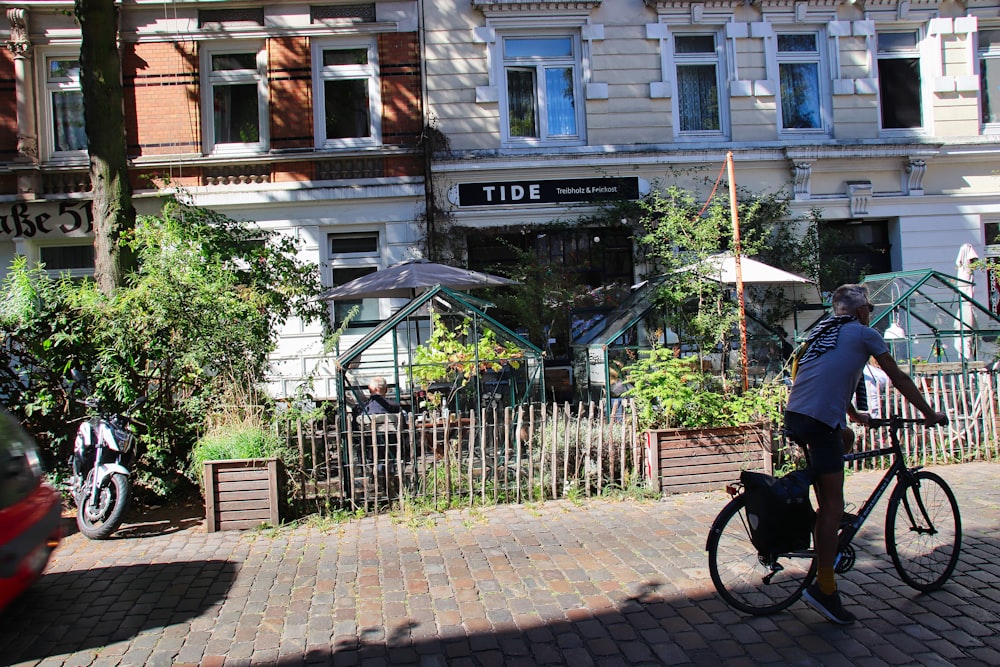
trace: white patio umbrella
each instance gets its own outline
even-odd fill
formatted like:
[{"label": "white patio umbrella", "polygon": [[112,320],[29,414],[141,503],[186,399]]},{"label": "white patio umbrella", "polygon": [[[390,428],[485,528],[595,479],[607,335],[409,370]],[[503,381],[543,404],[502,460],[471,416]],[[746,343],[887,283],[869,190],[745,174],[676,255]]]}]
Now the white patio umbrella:
[{"label": "white patio umbrella", "polygon": [[975,287],[973,280],[972,262],[979,257],[973,246],[968,242],[961,246],[956,261],[956,276],[964,282],[958,285],[960,291],[968,298],[961,301],[959,311],[959,315],[956,319],[959,331],[970,333],[954,337],[953,344],[963,360],[969,359],[973,353],[973,336],[972,331],[975,326],[975,316],[974,309],[970,301],[974,296]]},{"label": "white patio umbrella", "polygon": [[[808,279],[742,255],[740,260],[743,283],[773,284],[807,284],[813,282]],[[736,284],[736,267],[735,256],[731,253],[721,253],[707,257],[703,261],[683,267],[678,271],[695,271],[708,278],[726,284]]]}]

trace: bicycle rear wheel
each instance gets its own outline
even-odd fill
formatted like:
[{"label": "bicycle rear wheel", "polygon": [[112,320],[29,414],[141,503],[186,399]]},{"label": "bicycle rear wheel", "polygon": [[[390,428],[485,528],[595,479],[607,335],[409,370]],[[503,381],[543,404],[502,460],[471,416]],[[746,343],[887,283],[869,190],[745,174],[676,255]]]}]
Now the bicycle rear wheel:
[{"label": "bicycle rear wheel", "polygon": [[738,496],[726,505],[713,523],[706,546],[711,578],[721,597],[733,608],[752,615],[767,615],[783,610],[796,601],[815,576],[815,562],[811,552],[783,555],[772,560],[760,556],[751,541],[750,527],[744,496]]},{"label": "bicycle rear wheel", "polygon": [[913,483],[900,483],[895,488],[889,502],[886,520],[886,547],[894,566],[905,583],[921,592],[939,589],[953,573],[959,556],[961,541],[961,523],[958,504],[952,491],[945,481],[932,472],[922,470],[915,473]]}]

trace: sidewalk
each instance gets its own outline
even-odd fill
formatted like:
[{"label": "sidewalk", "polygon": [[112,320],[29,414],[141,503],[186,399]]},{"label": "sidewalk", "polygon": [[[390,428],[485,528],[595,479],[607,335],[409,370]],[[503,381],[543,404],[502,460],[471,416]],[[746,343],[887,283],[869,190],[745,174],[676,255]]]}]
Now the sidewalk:
[{"label": "sidewalk", "polygon": [[[847,629],[827,622],[801,602],[773,617],[747,618],[729,609],[716,595],[708,576],[704,546],[709,524],[727,499],[723,492],[674,496],[653,502],[566,501],[455,512],[409,522],[386,517],[368,518],[323,529],[309,525],[272,531],[206,534],[203,519],[127,525],[120,539],[94,543],[74,533],[59,547],[45,577],[0,616],[0,664],[5,665],[388,665],[789,665],[1000,665],[1000,464],[973,463],[935,468],[955,489],[963,515],[963,554],[953,581],[936,594],[919,594],[901,583],[883,549],[884,500],[862,532],[873,552],[859,552],[856,568],[839,581],[849,607],[860,619]],[[876,481],[873,472],[850,476],[847,500],[859,502]]]}]

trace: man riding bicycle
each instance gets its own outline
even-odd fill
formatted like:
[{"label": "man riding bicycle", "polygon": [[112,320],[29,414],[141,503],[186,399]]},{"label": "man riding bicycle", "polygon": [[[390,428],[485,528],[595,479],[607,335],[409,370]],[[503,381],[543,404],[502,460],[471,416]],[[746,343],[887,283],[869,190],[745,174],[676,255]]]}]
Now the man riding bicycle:
[{"label": "man riding bicycle", "polygon": [[928,426],[947,422],[947,417],[930,406],[910,377],[898,367],[880,334],[869,326],[873,306],[868,300],[867,288],[849,283],[838,288],[832,298],[833,315],[818,324],[808,338],[805,350],[800,356],[785,415],[785,428],[793,437],[807,446],[811,469],[814,475],[818,507],[814,534],[818,580],[803,593],[803,598],[818,611],[837,624],[854,623],[854,616],[842,606],[835,579],[834,569],[838,546],[838,531],[844,508],[844,462],[845,443],[854,440],[844,438],[847,427],[845,417],[866,426],[871,418],[867,413],[857,411],[850,403],[868,358],[874,356],[896,389],[926,417]]}]

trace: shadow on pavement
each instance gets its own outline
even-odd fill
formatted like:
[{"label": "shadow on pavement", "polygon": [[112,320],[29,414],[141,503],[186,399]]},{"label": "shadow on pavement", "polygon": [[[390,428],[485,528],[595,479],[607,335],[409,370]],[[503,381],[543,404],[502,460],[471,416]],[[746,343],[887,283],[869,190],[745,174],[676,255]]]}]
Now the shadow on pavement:
[{"label": "shadow on pavement", "polygon": [[103,647],[118,641],[130,640],[144,631],[186,622],[224,600],[236,576],[236,564],[225,560],[196,560],[162,563],[102,567],[66,572],[48,573],[0,614],[0,663],[8,664]]}]

